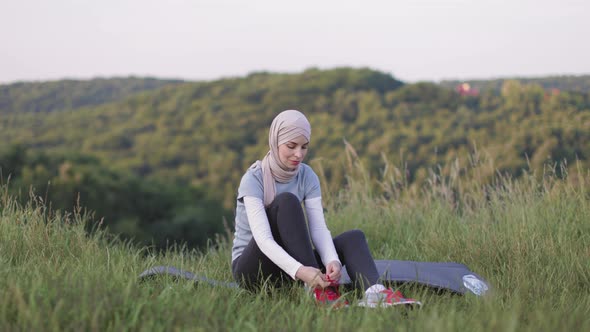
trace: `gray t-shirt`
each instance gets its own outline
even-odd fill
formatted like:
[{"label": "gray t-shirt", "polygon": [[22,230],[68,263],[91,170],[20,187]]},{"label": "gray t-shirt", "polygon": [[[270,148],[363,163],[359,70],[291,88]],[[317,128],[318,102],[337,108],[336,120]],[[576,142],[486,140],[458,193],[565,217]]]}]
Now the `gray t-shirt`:
[{"label": "gray t-shirt", "polygon": [[[235,223],[235,229],[232,253],[232,261],[239,257],[252,238],[252,234],[243,200],[244,196],[252,196],[264,200],[262,171],[261,167],[257,165],[252,165],[247,171],[242,178],[238,190]],[[276,195],[285,192],[289,192],[298,197],[300,202],[317,197],[321,197],[320,180],[308,164],[301,163],[299,167],[299,172],[290,182],[286,183],[275,182],[276,190]]]}]

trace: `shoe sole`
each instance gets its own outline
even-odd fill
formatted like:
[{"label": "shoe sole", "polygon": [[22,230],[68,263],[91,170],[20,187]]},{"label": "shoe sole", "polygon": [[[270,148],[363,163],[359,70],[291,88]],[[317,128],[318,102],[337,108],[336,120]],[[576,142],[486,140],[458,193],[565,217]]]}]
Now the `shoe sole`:
[{"label": "shoe sole", "polygon": [[403,305],[412,306],[416,305],[420,307],[421,306],[422,306],[421,302],[413,300],[404,300],[399,302],[391,303],[372,303],[360,302],[359,301],[358,306],[363,307],[375,308],[379,307],[383,307],[383,308],[387,307]]}]

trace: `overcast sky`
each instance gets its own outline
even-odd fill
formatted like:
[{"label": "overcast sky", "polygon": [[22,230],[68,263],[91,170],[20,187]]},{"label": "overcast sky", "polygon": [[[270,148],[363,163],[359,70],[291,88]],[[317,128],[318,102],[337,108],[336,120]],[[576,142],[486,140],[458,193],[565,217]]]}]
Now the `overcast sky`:
[{"label": "overcast sky", "polygon": [[298,72],[310,67],[329,68],[338,66],[369,67],[385,72],[405,81],[575,74],[590,74],[590,1],[586,0],[309,0],[290,1],[263,0],[0,0],[0,82],[123,76],[131,75],[202,80],[245,75],[253,71]]}]

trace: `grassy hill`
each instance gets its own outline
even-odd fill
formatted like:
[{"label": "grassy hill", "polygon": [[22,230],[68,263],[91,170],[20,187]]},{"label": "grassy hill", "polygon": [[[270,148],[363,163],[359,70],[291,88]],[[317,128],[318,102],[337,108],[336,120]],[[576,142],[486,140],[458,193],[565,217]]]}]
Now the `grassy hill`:
[{"label": "grassy hill", "polygon": [[[159,89],[115,101],[58,112],[31,113],[27,112],[10,112],[0,118],[0,139],[8,145],[18,143],[32,149],[52,153],[78,152],[96,156],[114,168],[129,170],[140,176],[162,178],[174,183],[207,188],[229,208],[234,206],[235,187],[244,171],[254,160],[262,158],[267,150],[267,129],[274,115],[285,109],[300,109],[308,115],[313,128],[312,141],[308,161],[319,170],[329,192],[345,185],[346,142],[353,148],[371,174],[382,174],[387,163],[404,170],[396,181],[413,183],[418,190],[428,179],[430,169],[442,166],[441,171],[447,174],[458,157],[473,153],[488,154],[498,171],[517,177],[525,170],[542,171],[543,167],[565,160],[571,164],[580,161],[587,167],[590,148],[590,96],[589,92],[566,92],[552,94],[539,85],[505,81],[501,92],[483,91],[478,97],[462,96],[444,86],[428,83],[404,84],[387,74],[367,69],[339,68],[331,70],[311,69],[298,74],[255,73],[245,77],[205,82],[189,82],[177,85],[166,85]],[[482,174],[482,182],[488,181],[494,174]],[[460,159],[458,163],[469,164],[470,160]]]},{"label": "grassy hill", "polygon": [[[160,253],[121,242],[101,232],[86,234],[84,224],[90,221],[88,216],[78,213],[67,215],[51,212],[37,197],[21,206],[7,194],[6,187],[0,188],[0,297],[0,330],[70,331],[139,330],[248,330],[265,331],[288,330],[328,330],[529,331],[582,331],[590,329],[590,251],[590,210],[587,173],[583,178],[562,180],[549,175],[540,181],[528,174],[519,181],[503,178],[496,178],[497,186],[484,189],[469,184],[477,179],[463,176],[456,178],[471,199],[470,208],[460,210],[446,197],[450,183],[432,181],[423,200],[416,200],[402,187],[398,200],[386,201],[373,195],[361,168],[350,170],[350,190],[340,193],[327,208],[327,221],[334,235],[351,228],[361,228],[366,234],[374,257],[428,261],[453,261],[463,263],[486,278],[494,289],[484,299],[472,295],[456,296],[409,285],[400,286],[403,292],[424,302],[423,308],[409,313],[396,309],[378,310],[352,307],[344,310],[332,310],[314,305],[299,286],[284,290],[270,289],[268,294],[253,294],[246,291],[199,285],[164,277],[141,283],[136,279],[140,272],[154,265],[170,265],[220,280],[230,280],[230,240],[222,236],[206,250],[190,251],[181,248]],[[347,294],[351,301],[355,304],[355,294]],[[476,169],[467,172],[477,175]]]},{"label": "grassy hill", "polygon": [[98,78],[90,80],[65,80],[46,82],[22,82],[0,85],[0,115],[10,113],[45,113],[94,106],[124,99],[134,94],[155,90],[168,85],[176,85],[182,82],[178,80],[166,80],[150,78],[127,77],[129,78]]},{"label": "grassy hill", "polygon": [[[470,209],[471,199],[456,178],[477,165],[477,181],[471,184],[475,187],[493,186],[497,173],[514,180],[531,173],[540,179],[550,173],[556,177],[583,178],[590,165],[590,92],[574,88],[588,81],[588,77],[546,80],[561,85],[559,93],[545,86],[543,81],[504,80],[499,89],[482,89],[477,96],[464,96],[444,85],[425,82],[405,84],[389,74],[365,68],[337,68],[329,70],[310,69],[297,74],[253,73],[247,76],[204,82],[182,82],[135,78],[14,84],[0,87],[3,92],[0,104],[0,172],[5,183],[10,173],[11,192],[23,199],[32,185],[56,210],[69,211],[80,205],[88,208],[114,232],[145,243],[159,243],[162,247],[173,241],[187,241],[195,246],[218,234],[226,224],[231,229],[236,187],[245,169],[267,152],[267,132],[272,119],[279,111],[296,108],[305,112],[312,125],[312,140],[307,160],[320,176],[325,199],[328,204],[343,191],[351,190],[347,171],[356,162],[371,180],[367,183],[376,198],[399,199],[402,188],[416,200],[422,200],[431,182],[449,183],[448,190],[440,194],[459,209]],[[562,164],[570,165],[567,175],[563,171]]]}]

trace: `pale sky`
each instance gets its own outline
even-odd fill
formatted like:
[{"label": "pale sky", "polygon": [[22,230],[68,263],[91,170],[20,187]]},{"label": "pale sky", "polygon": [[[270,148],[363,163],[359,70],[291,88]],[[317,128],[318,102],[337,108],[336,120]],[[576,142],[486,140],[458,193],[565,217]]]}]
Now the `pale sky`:
[{"label": "pale sky", "polygon": [[77,78],[139,76],[204,80],[246,75],[254,71],[263,71],[296,73],[310,67],[331,68],[339,66],[368,67],[388,73],[404,81],[558,75],[567,74],[590,74],[590,1],[586,0],[339,0],[301,0],[297,1],[263,0],[0,0],[0,83]]}]

